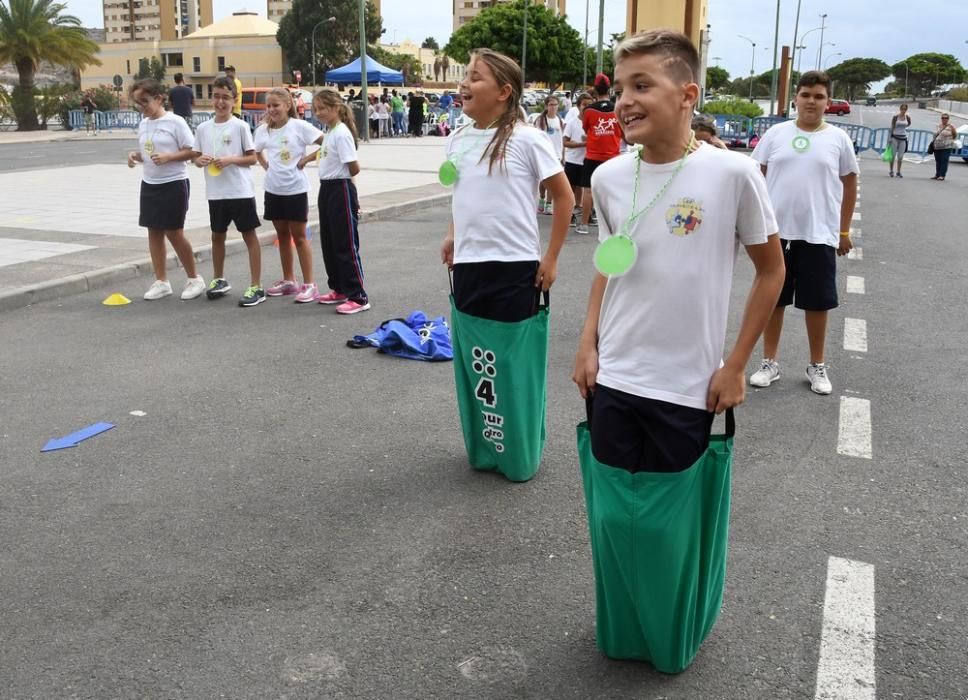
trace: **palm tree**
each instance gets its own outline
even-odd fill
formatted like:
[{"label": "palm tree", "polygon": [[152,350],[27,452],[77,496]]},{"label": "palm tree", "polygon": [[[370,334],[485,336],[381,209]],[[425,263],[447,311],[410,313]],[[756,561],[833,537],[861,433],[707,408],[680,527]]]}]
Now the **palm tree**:
[{"label": "palm tree", "polygon": [[443,81],[446,82],[448,81],[448,72],[450,65],[449,57],[445,53],[441,60],[441,70],[443,77]]},{"label": "palm tree", "polygon": [[95,56],[99,49],[97,43],[89,39],[78,18],[63,13],[67,5],[51,0],[0,0],[0,64],[13,63],[18,70],[19,83],[14,89],[12,102],[19,130],[36,130],[40,128],[34,98],[35,75],[42,61],[75,69],[82,69],[90,65],[101,65]]}]

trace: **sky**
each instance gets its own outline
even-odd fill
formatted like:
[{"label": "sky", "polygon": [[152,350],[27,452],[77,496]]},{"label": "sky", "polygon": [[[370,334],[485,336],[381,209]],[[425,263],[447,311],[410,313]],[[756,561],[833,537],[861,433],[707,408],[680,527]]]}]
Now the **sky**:
[{"label": "sky", "polygon": [[[799,34],[808,48],[802,52],[802,70],[816,67],[821,31],[807,32],[822,25],[821,14],[826,13],[822,67],[829,67],[847,58],[860,57],[880,58],[891,65],[915,53],[934,52],[953,54],[968,68],[968,3],[963,0],[923,0],[891,9],[892,0],[801,0]],[[749,75],[751,60],[757,75],[773,66],[774,33],[777,4],[771,0],[708,0],[711,42],[709,64],[724,67],[733,78]],[[452,31],[452,0],[381,0],[386,42],[401,42],[409,38],[418,44],[431,35],[443,46]],[[101,0],[65,0],[68,12],[80,18],[86,27],[103,27]],[[604,0],[604,25],[606,42],[609,34],[625,31],[626,0]],[[265,0],[213,0],[216,21],[240,9],[266,15]],[[778,0],[781,6],[779,45],[793,45],[797,0]],[[580,33],[584,33],[586,3],[579,0],[567,0],[568,20]],[[589,42],[595,44],[600,2],[592,0],[589,15]],[[756,42],[755,50],[740,34]]]}]

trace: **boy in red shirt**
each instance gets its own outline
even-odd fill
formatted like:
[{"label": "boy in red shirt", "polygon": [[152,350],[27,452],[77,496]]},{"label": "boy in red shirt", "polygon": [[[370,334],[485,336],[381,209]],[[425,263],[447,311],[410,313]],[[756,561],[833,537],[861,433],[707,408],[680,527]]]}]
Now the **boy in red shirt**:
[{"label": "boy in red shirt", "polygon": [[589,233],[588,227],[593,209],[593,201],[591,189],[591,177],[598,166],[619,154],[622,140],[622,135],[615,112],[615,104],[609,98],[610,80],[604,73],[600,73],[595,77],[594,92],[597,100],[586,108],[582,117],[583,128],[586,134],[586,155],[583,166],[582,181],[582,222],[576,229],[577,234],[585,235]]}]

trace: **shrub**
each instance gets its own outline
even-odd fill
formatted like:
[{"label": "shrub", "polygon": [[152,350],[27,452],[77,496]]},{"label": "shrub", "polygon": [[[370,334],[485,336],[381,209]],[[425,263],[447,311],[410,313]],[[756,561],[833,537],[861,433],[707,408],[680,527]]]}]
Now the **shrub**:
[{"label": "shrub", "polygon": [[704,112],[708,114],[737,115],[753,118],[763,115],[763,111],[757,104],[749,102],[745,100],[733,99],[735,100],[717,100],[705,103],[704,108]]},{"label": "shrub", "polygon": [[958,87],[950,90],[947,98],[953,101],[968,102],[968,87]]}]

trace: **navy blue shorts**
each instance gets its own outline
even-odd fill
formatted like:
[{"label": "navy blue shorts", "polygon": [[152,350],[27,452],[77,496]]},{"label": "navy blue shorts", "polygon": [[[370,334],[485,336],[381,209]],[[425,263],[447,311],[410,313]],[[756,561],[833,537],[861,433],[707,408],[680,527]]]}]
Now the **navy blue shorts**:
[{"label": "navy blue shorts", "polygon": [[150,229],[171,230],[183,230],[189,202],[190,184],[189,179],[183,179],[160,184],[141,183],[140,200],[139,225]]},{"label": "navy blue shorts", "polygon": [[264,200],[264,213],[263,218],[270,221],[274,220],[304,222],[308,221],[308,193],[289,195],[277,195],[265,191]]},{"label": "navy blue shorts", "polygon": [[480,318],[505,322],[518,322],[536,315],[538,311],[540,292],[534,285],[537,270],[539,265],[538,261],[487,261],[483,262],[455,264],[453,268],[453,285],[455,305],[459,311]]},{"label": "navy blue shorts", "polygon": [[574,188],[579,187],[583,187],[583,164],[564,162],[564,171],[568,180],[570,185]]},{"label": "navy blue shorts", "polygon": [[778,308],[793,304],[796,308],[807,311],[826,311],[838,307],[838,296],[836,282],[836,249],[828,245],[810,243],[798,240],[789,241],[781,239],[786,269],[785,281],[777,303]]},{"label": "navy blue shorts", "polygon": [[230,224],[234,222],[238,231],[243,233],[255,230],[262,225],[258,217],[255,198],[252,198],[226,199],[209,200],[210,227],[213,233],[226,233]]},{"label": "navy blue shorts", "polygon": [[588,404],[588,417],[593,455],[602,464],[632,472],[678,472],[689,468],[701,457],[708,447],[714,413],[659,400],[637,396],[598,384]]}]

